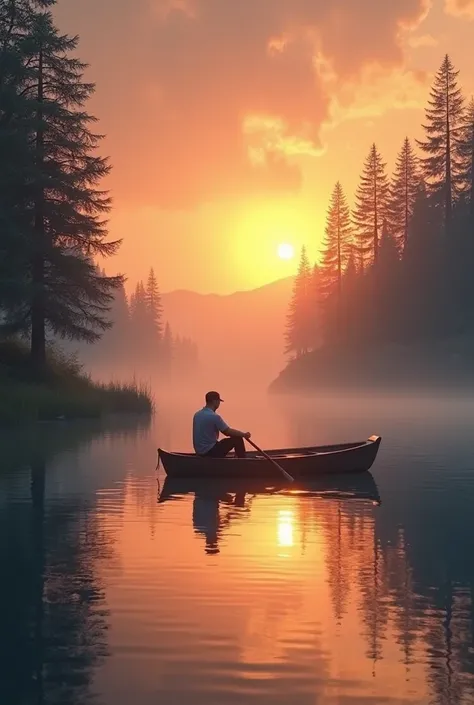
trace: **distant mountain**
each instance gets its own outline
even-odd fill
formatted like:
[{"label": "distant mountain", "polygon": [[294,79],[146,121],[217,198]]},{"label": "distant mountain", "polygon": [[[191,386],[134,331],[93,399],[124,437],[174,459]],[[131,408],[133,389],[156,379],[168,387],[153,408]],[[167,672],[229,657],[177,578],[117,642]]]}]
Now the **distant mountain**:
[{"label": "distant mountain", "polygon": [[294,278],[289,277],[254,290],[237,292],[229,295],[205,294],[182,290],[163,294],[164,315],[175,334],[193,338],[198,343],[203,380],[216,387],[221,379],[222,394],[231,380],[238,383],[244,375],[247,380],[266,383],[279,373],[285,362],[283,353],[285,320]]}]

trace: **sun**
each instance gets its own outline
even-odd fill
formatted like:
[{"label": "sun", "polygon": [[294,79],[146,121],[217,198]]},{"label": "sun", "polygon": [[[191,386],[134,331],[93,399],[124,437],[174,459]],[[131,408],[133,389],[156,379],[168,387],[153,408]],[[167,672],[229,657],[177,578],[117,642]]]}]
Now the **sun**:
[{"label": "sun", "polygon": [[294,249],[293,245],[287,243],[283,243],[278,246],[277,251],[279,258],[283,260],[291,260],[294,256]]}]

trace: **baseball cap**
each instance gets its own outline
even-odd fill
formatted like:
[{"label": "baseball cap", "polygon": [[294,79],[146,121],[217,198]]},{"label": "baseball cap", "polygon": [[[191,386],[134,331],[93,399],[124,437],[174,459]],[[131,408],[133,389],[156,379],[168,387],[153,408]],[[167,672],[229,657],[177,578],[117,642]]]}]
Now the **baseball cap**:
[{"label": "baseball cap", "polygon": [[209,403],[215,401],[223,402],[224,400],[221,398],[219,393],[215,391],[211,391],[207,393],[206,392],[205,400],[206,398],[206,403]]}]

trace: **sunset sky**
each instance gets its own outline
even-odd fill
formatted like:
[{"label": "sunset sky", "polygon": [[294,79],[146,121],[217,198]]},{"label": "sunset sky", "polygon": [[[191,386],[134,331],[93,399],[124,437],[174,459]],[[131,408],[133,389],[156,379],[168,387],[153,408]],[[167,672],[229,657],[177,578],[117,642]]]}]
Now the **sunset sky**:
[{"label": "sunset sky", "polygon": [[418,136],[431,80],[447,51],[461,72],[460,79],[468,97],[474,90],[474,70],[471,45],[474,27],[474,0],[331,0],[159,0],[59,0],[56,14],[62,31],[80,35],[79,56],[90,64],[87,76],[98,87],[89,109],[100,119],[98,130],[106,136],[103,152],[109,155],[114,168],[108,182],[115,202],[110,224],[111,236],[124,239],[120,254],[107,264],[107,272],[126,272],[130,289],[154,265],[163,292],[178,288],[221,293],[258,286],[293,273],[297,261],[277,258],[278,244],[289,243],[298,250],[305,243],[312,259],[318,258],[329,195],[336,180],[340,179],[351,201],[363,161],[373,140],[377,142],[391,170],[404,136]]}]

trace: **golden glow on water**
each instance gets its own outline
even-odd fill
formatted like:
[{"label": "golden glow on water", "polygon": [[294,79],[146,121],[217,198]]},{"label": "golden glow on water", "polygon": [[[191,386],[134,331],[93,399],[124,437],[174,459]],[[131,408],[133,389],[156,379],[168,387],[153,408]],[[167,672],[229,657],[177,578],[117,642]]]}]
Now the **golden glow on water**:
[{"label": "golden glow on water", "polygon": [[[116,616],[111,637],[119,654],[106,665],[108,684],[121,679],[120,671],[138,647],[143,653],[159,650],[161,679],[141,658],[135,665],[134,681],[141,690],[160,686],[180,662],[187,665],[187,677],[195,689],[188,691],[183,681],[180,690],[191,693],[199,704],[213,697],[212,679],[232,671],[232,688],[242,695],[254,692],[269,703],[279,690],[304,697],[313,692],[323,704],[360,692],[382,699],[389,693],[398,694],[399,702],[421,702],[408,696],[415,683],[417,695],[428,693],[421,653],[414,645],[409,687],[405,679],[406,668],[398,645],[397,607],[391,604],[386,560],[374,546],[374,517],[371,503],[275,496],[246,497],[243,506],[236,506],[230,496],[221,501],[205,498],[197,501],[193,494],[169,500],[138,522],[137,485],[127,484],[123,518],[115,546],[127,571],[104,573],[109,605]],[[285,672],[292,675],[287,685],[282,679]],[[207,553],[209,542],[219,549]],[[200,683],[199,672],[209,680]],[[197,514],[199,525],[191,526]],[[195,504],[203,501],[198,514]],[[104,512],[105,523],[112,517]]]},{"label": "golden glow on water", "polygon": [[[392,562],[404,553],[400,542],[384,554],[375,542],[375,511],[371,500],[358,502],[278,495],[248,496],[236,505],[234,497],[198,499],[191,493],[156,506],[148,517],[138,518],[137,492],[140,486],[127,484],[122,523],[116,539],[116,550],[126,571],[104,573],[109,605],[115,615],[112,643],[119,652],[106,666],[108,690],[136,649],[152,654],[156,649],[161,654],[158,674],[142,658],[136,662],[133,682],[143,690],[160,687],[180,663],[186,664],[190,691],[183,680],[178,691],[192,694],[198,703],[213,702],[213,679],[232,673],[233,693],[260,695],[269,704],[279,691],[303,697],[313,693],[320,703],[332,703],[343,697],[351,699],[357,693],[382,700],[389,694],[399,702],[422,703],[429,692],[424,663],[423,642],[402,631],[411,628],[399,611],[413,608],[409,602],[395,603],[390,574],[407,569]],[[405,649],[405,639],[412,640],[408,683]],[[292,674],[286,686],[283,673]],[[104,511],[106,525],[112,516]]]},{"label": "golden glow on water", "polygon": [[[389,448],[376,470],[387,488],[378,507],[379,489],[370,475],[357,479],[352,493],[325,493],[261,491],[254,493],[217,492],[212,486],[166,494],[162,476],[159,489],[153,467],[155,438],[103,438],[80,452],[71,450],[45,466],[46,492],[43,510],[37,500],[31,516],[30,499],[36,464],[16,470],[6,491],[8,472],[0,474],[0,521],[9,523],[2,555],[5,575],[11,575],[21,560],[35,584],[19,592],[16,610],[4,610],[7,627],[10,611],[25,621],[17,635],[20,645],[34,634],[35,663],[34,702],[93,702],[92,694],[101,705],[173,705],[179,701],[200,705],[257,705],[393,703],[397,705],[470,705],[474,700],[474,665],[472,655],[472,506],[474,485],[469,435],[456,427],[448,445],[462,450],[467,471],[459,474],[432,471],[433,464],[413,461],[406,471],[400,455]],[[16,643],[1,633],[0,640],[22,662]],[[20,530],[42,517],[42,533]],[[58,649],[61,654],[61,680],[40,675],[56,673]],[[9,491],[13,498],[10,513],[2,510]],[[20,685],[5,702],[19,702]],[[447,496],[456,508],[456,517],[446,508]],[[403,435],[408,425],[403,405]],[[443,436],[437,432],[432,438],[434,446]],[[434,517],[444,516],[433,529]],[[439,425],[446,432],[445,415]]]},{"label": "golden glow on water", "polygon": [[294,529],[293,522],[294,520],[292,512],[287,510],[280,510],[278,514],[278,545],[282,547],[292,547],[294,544]]}]

